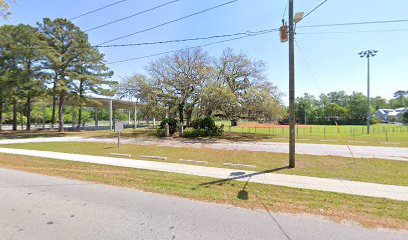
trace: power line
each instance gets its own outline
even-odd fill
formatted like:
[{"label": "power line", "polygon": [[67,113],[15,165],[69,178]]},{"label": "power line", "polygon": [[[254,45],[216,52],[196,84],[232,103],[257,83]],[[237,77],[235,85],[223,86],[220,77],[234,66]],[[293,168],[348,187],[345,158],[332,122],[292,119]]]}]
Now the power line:
[{"label": "power line", "polygon": [[315,83],[320,93],[322,93],[321,89],[316,78],[311,69],[309,64],[304,55],[302,50],[301,49],[297,40],[295,40],[296,45],[299,52],[306,67],[308,71]]},{"label": "power line", "polygon": [[136,43],[122,44],[102,45],[94,46],[100,48],[105,48],[124,47],[138,46],[147,45],[153,45],[170,43],[185,42],[190,41],[205,40],[217,38],[231,37],[235,36],[246,35],[252,35],[252,31],[245,31],[247,32],[243,32],[231,34],[227,34],[219,35],[204,37],[188,38],[184,39],[170,40],[163,41],[149,42]]},{"label": "power line", "polygon": [[162,7],[175,3],[181,1],[179,0],[173,0],[160,5],[154,7],[149,9],[144,10],[126,17],[121,18],[95,27],[86,30],[83,32],[87,32],[101,28],[115,23],[126,20],[131,18],[148,12],[153,11]]},{"label": "power line", "polygon": [[384,24],[395,23],[399,23],[408,22],[408,19],[399,19],[395,20],[383,20],[375,21],[357,22],[340,23],[328,24],[311,25],[303,26],[296,26],[299,28],[312,28],[323,27],[342,26],[360,25],[377,24]]},{"label": "power line", "polygon": [[257,32],[253,32],[245,36],[238,37],[230,39],[219,41],[201,45],[176,50],[163,52],[144,56],[127,59],[112,62],[106,63],[109,65],[137,60],[147,58],[153,57],[161,55],[173,53],[182,51],[183,50],[193,49],[223,43],[241,39],[245,38],[252,37],[269,33],[279,31],[279,28],[275,29],[272,29],[259,31]]},{"label": "power line", "polygon": [[121,0],[110,4],[94,10],[87,12],[75,17],[69,19],[67,19],[71,21],[87,15],[97,12],[102,10],[113,6],[121,3],[124,2],[129,1],[127,0]]},{"label": "power line", "polygon": [[326,0],[324,1],[318,5],[313,9],[306,14],[303,18],[304,19],[305,18],[315,11],[327,2],[329,0]]},{"label": "power line", "polygon": [[116,41],[122,39],[139,34],[145,32],[164,26],[181,20],[198,15],[221,7],[227,5],[231,4],[238,1],[239,0],[233,0],[228,2],[212,7],[208,8],[204,10],[191,14],[173,20],[157,25],[153,27],[148,28],[129,34],[116,38],[113,39],[99,44],[97,45],[101,45]]},{"label": "power line", "polygon": [[390,32],[408,32],[408,28],[404,29],[398,29],[372,30],[364,30],[346,31],[336,31],[318,32],[299,32],[296,34],[305,35],[324,34],[342,34],[361,33],[371,33]]}]

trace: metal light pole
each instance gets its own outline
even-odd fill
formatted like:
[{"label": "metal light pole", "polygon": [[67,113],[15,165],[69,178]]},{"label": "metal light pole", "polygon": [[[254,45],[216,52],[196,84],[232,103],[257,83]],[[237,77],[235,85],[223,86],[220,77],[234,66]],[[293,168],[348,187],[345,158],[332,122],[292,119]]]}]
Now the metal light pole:
[{"label": "metal light pole", "polygon": [[370,57],[375,57],[378,51],[374,50],[367,50],[359,53],[360,57],[363,58],[367,58],[367,104],[368,102],[367,111],[367,134],[370,134],[370,124],[371,118],[370,99]]}]

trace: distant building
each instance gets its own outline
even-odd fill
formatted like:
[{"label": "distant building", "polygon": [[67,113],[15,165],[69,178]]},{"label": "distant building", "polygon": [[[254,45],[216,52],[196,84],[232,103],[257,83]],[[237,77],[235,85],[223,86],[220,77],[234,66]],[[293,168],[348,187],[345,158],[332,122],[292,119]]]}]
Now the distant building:
[{"label": "distant building", "polygon": [[376,112],[375,116],[381,118],[382,122],[385,123],[389,123],[391,119],[395,117],[398,120],[396,121],[401,121],[403,113],[407,111],[408,109],[408,108],[399,108],[397,109],[380,109]]}]

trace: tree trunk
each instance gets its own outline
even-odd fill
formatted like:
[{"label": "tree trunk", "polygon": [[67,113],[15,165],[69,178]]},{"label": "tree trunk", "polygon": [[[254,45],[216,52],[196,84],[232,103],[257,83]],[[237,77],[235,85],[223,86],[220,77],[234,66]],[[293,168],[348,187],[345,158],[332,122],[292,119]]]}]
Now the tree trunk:
[{"label": "tree trunk", "polygon": [[180,103],[182,104],[179,104],[178,109],[179,113],[180,123],[184,122],[184,103]]},{"label": "tree trunk", "polygon": [[64,132],[64,96],[62,93],[59,97],[59,125],[58,132]]},{"label": "tree trunk", "polygon": [[3,102],[0,101],[0,133],[2,130],[3,116]]},{"label": "tree trunk", "polygon": [[12,129],[13,131],[17,131],[17,101],[15,98],[13,101],[13,115],[12,126],[13,124]]},{"label": "tree trunk", "polygon": [[77,129],[80,130],[82,121],[82,107],[79,107],[78,114],[78,122]]},{"label": "tree trunk", "polygon": [[56,107],[56,89],[57,81],[55,77],[54,82],[52,93],[52,100],[53,98],[52,109],[51,124],[51,128],[54,128],[55,123]]},{"label": "tree trunk", "polygon": [[190,126],[192,121],[192,117],[193,111],[194,108],[191,108],[187,110],[186,113],[187,126]]},{"label": "tree trunk", "polygon": [[83,88],[84,80],[82,80],[80,81],[79,90],[79,103],[80,107],[79,105],[78,118],[78,122],[77,129],[79,130],[81,128],[82,116],[82,106],[83,94],[84,90]]},{"label": "tree trunk", "polygon": [[31,97],[29,97],[27,98],[26,109],[26,114],[27,122],[26,131],[30,131],[31,129],[31,109],[32,111],[31,106],[32,104]]}]

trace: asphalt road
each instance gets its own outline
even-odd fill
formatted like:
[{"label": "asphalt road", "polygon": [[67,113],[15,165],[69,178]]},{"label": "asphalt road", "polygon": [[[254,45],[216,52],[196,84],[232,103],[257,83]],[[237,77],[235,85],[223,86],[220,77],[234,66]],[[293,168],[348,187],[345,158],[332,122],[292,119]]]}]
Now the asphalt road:
[{"label": "asphalt road", "polygon": [[193,201],[109,186],[26,173],[20,171],[0,169],[0,239],[28,239],[32,240],[63,239],[200,239],[312,239],[366,239],[370,240],[381,239],[408,239],[408,232],[397,232],[382,230],[365,229],[350,223],[344,224],[336,223],[313,216],[299,216],[269,213],[265,211],[255,211],[228,206]]}]

